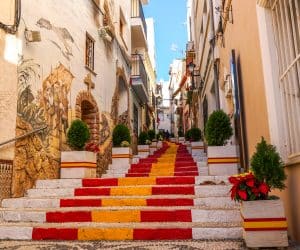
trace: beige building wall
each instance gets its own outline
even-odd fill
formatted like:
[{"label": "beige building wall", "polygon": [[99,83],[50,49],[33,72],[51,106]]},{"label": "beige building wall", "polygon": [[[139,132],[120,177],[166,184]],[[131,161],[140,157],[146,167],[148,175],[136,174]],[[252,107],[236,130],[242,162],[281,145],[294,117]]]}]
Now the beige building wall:
[{"label": "beige building wall", "polygon": [[[99,176],[110,161],[111,147],[111,137],[114,123],[120,120],[128,121],[129,94],[128,88],[130,80],[131,30],[130,1],[96,1],[98,7],[91,1],[84,0],[72,1],[46,0],[28,0],[22,2],[22,17],[18,31],[15,36],[6,34],[0,29],[0,87],[1,102],[0,113],[2,120],[0,134],[1,141],[27,132],[40,127],[48,126],[42,133],[20,140],[14,145],[9,145],[10,149],[1,148],[0,153],[2,159],[14,159],[13,182],[13,196],[23,195],[24,191],[32,186],[36,179],[59,178],[60,151],[67,149],[66,140],[66,131],[72,120],[76,118],[82,118],[88,123],[92,136],[92,141],[100,144],[101,152],[99,160]],[[86,37],[87,33],[94,41],[94,70],[87,69],[85,61],[86,47]],[[104,27],[104,14],[115,38],[110,43],[99,36],[98,29]],[[41,41],[33,42],[26,41],[24,32],[27,30],[40,32]],[[1,1],[0,5],[0,12],[12,10],[1,4],[9,1]],[[119,20],[122,18],[124,24],[121,32]],[[119,79],[124,79],[121,87]],[[14,17],[11,13],[6,15]]]},{"label": "beige building wall", "polygon": [[[260,140],[261,136],[264,136],[267,141],[270,141],[267,107],[266,104],[266,93],[264,87],[264,81],[262,69],[262,64],[257,21],[256,16],[256,1],[243,1],[233,0],[232,4],[234,23],[232,24],[227,21],[225,30],[224,31],[224,46],[220,45],[219,48],[220,57],[219,74],[219,82],[221,90],[224,92],[224,75],[226,76],[230,71],[231,50],[234,49],[236,53],[236,60],[240,63],[239,83],[242,88],[244,103],[245,122],[249,159],[255,150],[255,146]],[[233,109],[232,104],[234,102],[230,98],[225,101],[221,102],[227,108],[229,113],[232,113]],[[226,96],[221,91],[220,96]]]}]

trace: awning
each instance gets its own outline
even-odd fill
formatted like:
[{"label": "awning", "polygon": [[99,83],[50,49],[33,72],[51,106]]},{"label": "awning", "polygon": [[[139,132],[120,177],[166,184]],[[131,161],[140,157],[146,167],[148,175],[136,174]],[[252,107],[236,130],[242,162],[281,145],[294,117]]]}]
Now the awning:
[{"label": "awning", "polygon": [[183,87],[186,82],[187,78],[186,73],[182,78],[180,82],[179,86],[175,92],[173,94],[172,98],[173,98],[180,92],[182,87]]}]

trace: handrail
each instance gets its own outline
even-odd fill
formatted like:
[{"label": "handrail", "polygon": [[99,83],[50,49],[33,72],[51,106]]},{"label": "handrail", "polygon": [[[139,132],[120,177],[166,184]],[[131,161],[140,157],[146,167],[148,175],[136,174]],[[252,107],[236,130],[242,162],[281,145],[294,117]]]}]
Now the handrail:
[{"label": "handrail", "polygon": [[46,125],[44,126],[39,128],[26,133],[20,136],[16,137],[12,139],[10,139],[1,143],[0,142],[0,147],[9,143],[15,141],[22,139],[32,134],[36,133],[45,129],[49,126]]}]

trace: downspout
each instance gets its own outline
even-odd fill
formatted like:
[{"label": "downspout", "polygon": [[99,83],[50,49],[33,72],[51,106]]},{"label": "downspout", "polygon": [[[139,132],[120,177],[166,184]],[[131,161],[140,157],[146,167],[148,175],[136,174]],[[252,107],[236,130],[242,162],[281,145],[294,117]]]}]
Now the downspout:
[{"label": "downspout", "polygon": [[210,13],[211,11],[210,24],[212,37],[210,41],[212,53],[212,57],[214,70],[214,87],[216,98],[216,109],[219,110],[220,108],[219,87],[218,74],[218,67],[217,63],[215,59],[215,52],[214,54],[215,46],[215,36],[216,38],[215,31],[214,15],[213,8],[213,0],[210,0]]}]

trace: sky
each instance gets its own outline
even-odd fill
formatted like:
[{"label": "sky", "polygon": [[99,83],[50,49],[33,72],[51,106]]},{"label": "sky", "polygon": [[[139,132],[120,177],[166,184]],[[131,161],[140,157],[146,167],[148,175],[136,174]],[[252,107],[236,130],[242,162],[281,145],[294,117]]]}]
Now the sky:
[{"label": "sky", "polygon": [[186,0],[149,0],[148,5],[144,5],[144,11],[145,17],[153,17],[154,21],[155,36],[156,52],[156,61],[157,81],[170,79],[168,73],[169,71],[169,67],[173,60],[177,58],[183,58],[186,44],[187,40],[186,14],[187,10],[186,5]]}]

